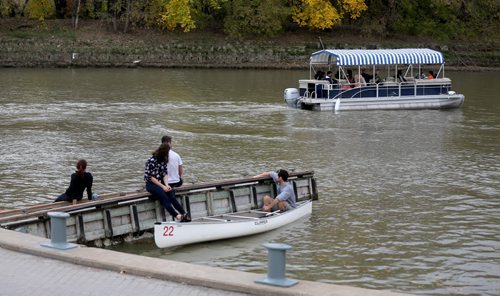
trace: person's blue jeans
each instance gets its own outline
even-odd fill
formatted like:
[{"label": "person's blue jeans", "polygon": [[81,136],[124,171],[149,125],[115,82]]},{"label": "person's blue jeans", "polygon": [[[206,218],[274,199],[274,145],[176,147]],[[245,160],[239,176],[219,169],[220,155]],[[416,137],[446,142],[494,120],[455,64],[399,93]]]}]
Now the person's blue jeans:
[{"label": "person's blue jeans", "polygon": [[173,189],[169,192],[165,192],[161,187],[151,182],[146,182],[146,190],[159,199],[160,202],[165,209],[175,218],[178,215],[177,210],[180,214],[185,215],[185,211],[177,200],[175,196],[175,192]]}]

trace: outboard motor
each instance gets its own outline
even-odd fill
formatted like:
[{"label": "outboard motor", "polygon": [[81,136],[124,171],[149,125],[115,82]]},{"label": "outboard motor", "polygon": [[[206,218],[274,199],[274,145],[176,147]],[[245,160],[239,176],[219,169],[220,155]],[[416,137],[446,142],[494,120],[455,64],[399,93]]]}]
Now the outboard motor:
[{"label": "outboard motor", "polygon": [[290,107],[296,108],[297,106],[297,101],[300,95],[299,94],[299,90],[296,88],[288,88],[284,90],[284,99],[287,105]]}]

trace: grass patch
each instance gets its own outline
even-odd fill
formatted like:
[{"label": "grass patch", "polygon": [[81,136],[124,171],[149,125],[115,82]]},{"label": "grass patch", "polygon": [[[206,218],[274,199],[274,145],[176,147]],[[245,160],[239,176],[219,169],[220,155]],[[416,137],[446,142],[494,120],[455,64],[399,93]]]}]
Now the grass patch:
[{"label": "grass patch", "polygon": [[18,39],[42,39],[51,38],[74,41],[77,40],[77,35],[74,31],[63,28],[54,28],[50,29],[42,25],[36,28],[28,29],[22,28],[18,29],[14,29],[10,31],[6,32],[7,36]]},{"label": "grass patch", "polygon": [[53,37],[70,40],[74,41],[77,40],[77,34],[72,30],[68,30],[64,28],[58,28],[51,31],[47,32],[47,35],[49,35],[52,37]]},{"label": "grass patch", "polygon": [[8,36],[13,38],[22,39],[29,39],[33,38],[35,34],[32,32],[22,31],[18,30],[20,31],[14,31],[8,32]]}]

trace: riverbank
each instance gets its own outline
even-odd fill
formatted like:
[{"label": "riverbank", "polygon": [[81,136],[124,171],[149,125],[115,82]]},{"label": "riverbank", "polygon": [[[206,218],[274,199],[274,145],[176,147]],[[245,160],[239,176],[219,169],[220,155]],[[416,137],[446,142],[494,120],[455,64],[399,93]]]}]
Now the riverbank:
[{"label": "riverbank", "polygon": [[366,38],[353,32],[334,32],[320,34],[304,32],[288,34],[269,39],[242,40],[211,32],[174,33],[138,29],[126,34],[112,31],[110,25],[103,21],[81,21],[79,30],[73,30],[69,20],[55,20],[42,23],[30,21],[2,19],[0,23],[0,67],[148,67],[171,68],[179,67],[220,68],[306,69],[308,65],[308,57],[311,52],[322,49],[322,45],[328,48],[381,48],[426,47],[442,51],[447,62],[448,69],[487,70],[500,70],[500,52],[494,42],[454,42],[446,43],[414,38]]}]

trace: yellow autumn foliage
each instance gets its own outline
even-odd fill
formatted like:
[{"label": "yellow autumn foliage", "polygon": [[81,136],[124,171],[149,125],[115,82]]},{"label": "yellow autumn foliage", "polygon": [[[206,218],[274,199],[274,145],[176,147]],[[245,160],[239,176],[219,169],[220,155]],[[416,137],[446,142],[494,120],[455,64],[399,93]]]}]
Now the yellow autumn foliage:
[{"label": "yellow autumn foliage", "polygon": [[45,19],[50,18],[54,16],[56,11],[54,0],[29,0],[25,8],[25,15],[30,19],[36,19],[40,21],[44,21]]},{"label": "yellow autumn foliage", "polygon": [[302,5],[292,7],[292,20],[301,26],[307,26],[312,29],[324,29],[331,28],[335,25],[340,24],[341,17],[339,13],[335,7],[328,1],[320,0],[302,0]]},{"label": "yellow autumn foliage", "polygon": [[192,29],[196,28],[194,20],[192,19],[189,0],[170,0],[164,7],[164,11],[160,15],[161,19],[161,23],[163,27],[171,31],[175,30],[179,26],[184,32],[188,32]]},{"label": "yellow autumn foliage", "polygon": [[352,19],[356,19],[360,17],[362,12],[367,10],[368,8],[364,1],[365,0],[343,0],[342,2],[342,6],[343,10],[349,14]]},{"label": "yellow autumn foliage", "polygon": [[349,15],[353,19],[360,17],[362,12],[368,8],[364,0],[342,0],[336,1],[338,9],[333,5],[331,1],[325,0],[301,0],[299,5],[292,7],[292,17],[293,21],[303,27],[307,26],[311,29],[321,29],[319,30],[329,29],[336,25],[340,24],[345,15]]}]

